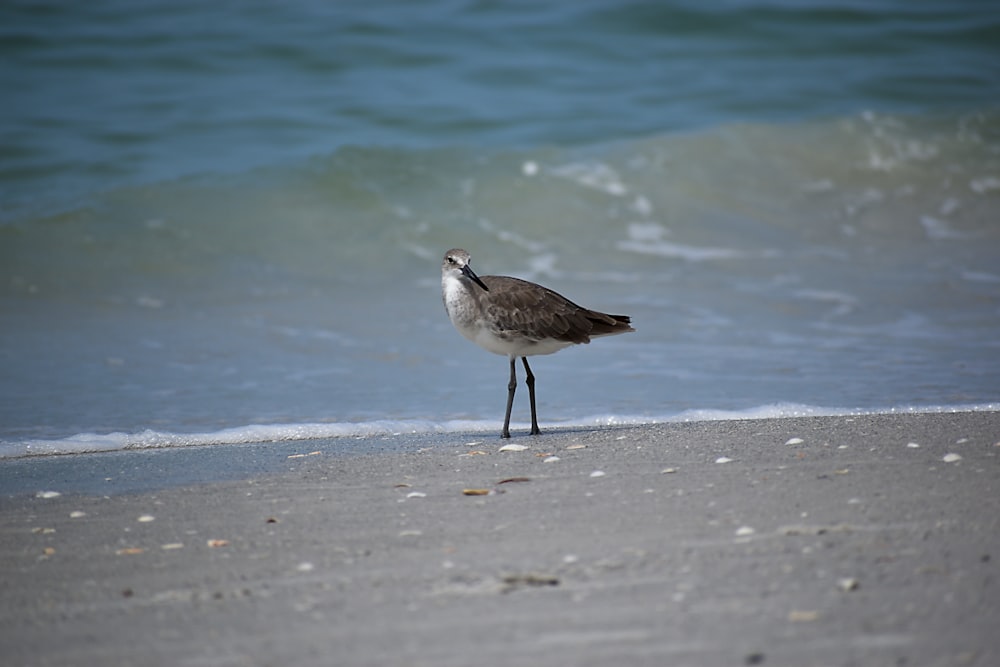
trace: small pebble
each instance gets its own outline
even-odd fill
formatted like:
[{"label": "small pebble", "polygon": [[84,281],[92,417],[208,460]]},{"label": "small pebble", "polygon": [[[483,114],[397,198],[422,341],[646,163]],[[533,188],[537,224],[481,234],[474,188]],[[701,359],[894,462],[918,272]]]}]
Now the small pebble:
[{"label": "small pebble", "polygon": [[788,615],[788,620],[792,622],[809,622],[816,621],[819,617],[819,612],[812,610],[793,610]]},{"label": "small pebble", "polygon": [[427,494],[422,492],[417,491],[413,491],[413,492],[408,493],[406,497],[409,498],[422,498],[426,497]]},{"label": "small pebble", "polygon": [[528,449],[528,447],[524,445],[516,444],[508,444],[499,448],[499,452],[520,452]]},{"label": "small pebble", "polygon": [[596,470],[590,473],[590,477],[594,478],[599,477],[605,476],[607,474],[603,471],[599,470]]},{"label": "small pebble", "polygon": [[560,458],[557,456],[549,456],[543,460],[543,463],[551,463],[560,461]]},{"label": "small pebble", "polygon": [[910,442],[906,444],[907,448],[919,448],[920,446],[918,443],[914,442]]},{"label": "small pebble", "polygon": [[670,474],[678,472],[676,468],[666,468],[662,470],[661,469],[661,474]]},{"label": "small pebble", "polygon": [[70,518],[81,518],[87,515],[86,514],[86,513],[82,511],[74,511],[69,514]]},{"label": "small pebble", "polygon": [[143,548],[135,547],[130,547],[128,548],[121,548],[116,551],[116,555],[137,555],[141,554],[145,551]]},{"label": "small pebble", "polygon": [[314,570],[314,565],[309,562],[302,562],[296,567],[297,571],[302,572],[310,572]]},{"label": "small pebble", "polygon": [[35,494],[37,498],[48,499],[60,497],[62,493],[55,491],[41,491]]},{"label": "small pebble", "polygon": [[145,514],[147,515],[142,515],[137,518],[137,521],[140,522],[146,523],[147,522],[151,522],[155,520],[155,517],[151,515]]},{"label": "small pebble", "polygon": [[785,445],[794,445],[803,443],[805,441],[801,438],[797,437],[792,437],[785,442]]},{"label": "small pebble", "polygon": [[733,461],[733,459],[726,457],[720,457],[715,460],[715,463],[728,463]]},{"label": "small pebble", "polygon": [[941,459],[947,463],[953,463],[961,460],[962,456],[956,453],[948,453]]},{"label": "small pebble", "polygon": [[860,584],[857,578],[842,578],[837,580],[837,588],[842,591],[847,592],[857,590]]},{"label": "small pebble", "polygon": [[735,536],[747,536],[751,535],[755,533],[755,529],[749,526],[740,526],[735,532]]}]

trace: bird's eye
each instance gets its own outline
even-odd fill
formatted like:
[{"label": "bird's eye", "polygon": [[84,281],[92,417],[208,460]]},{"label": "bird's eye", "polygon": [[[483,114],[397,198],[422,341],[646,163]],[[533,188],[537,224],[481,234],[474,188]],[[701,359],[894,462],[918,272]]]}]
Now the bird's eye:
[{"label": "bird's eye", "polygon": [[455,260],[453,257],[449,256],[448,258],[447,256],[447,261],[451,264],[455,264]]}]

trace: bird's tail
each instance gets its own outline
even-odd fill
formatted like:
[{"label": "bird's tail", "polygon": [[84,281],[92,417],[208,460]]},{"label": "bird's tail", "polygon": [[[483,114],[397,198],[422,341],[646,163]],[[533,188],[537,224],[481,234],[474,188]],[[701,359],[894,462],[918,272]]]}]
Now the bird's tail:
[{"label": "bird's tail", "polygon": [[612,335],[636,331],[631,326],[631,317],[623,315],[614,315],[602,313],[595,311],[588,311],[587,316],[593,326],[590,333],[591,337],[607,335]]}]

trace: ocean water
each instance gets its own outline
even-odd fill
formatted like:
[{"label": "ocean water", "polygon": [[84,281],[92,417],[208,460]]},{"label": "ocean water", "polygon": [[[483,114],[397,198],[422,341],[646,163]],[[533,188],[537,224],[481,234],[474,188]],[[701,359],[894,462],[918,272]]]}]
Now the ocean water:
[{"label": "ocean water", "polygon": [[[632,315],[636,332],[534,359],[541,427],[690,419],[883,411],[1000,410],[1000,11],[989,1],[929,1],[523,2],[129,2],[98,0],[87,3],[5,2],[0,8],[0,284],[0,457],[379,433],[499,430],[506,397],[507,361],[467,343],[450,325],[440,299],[439,263],[445,249],[465,247],[478,273],[515,275],[540,282],[591,308]],[[523,429],[529,409],[523,384],[515,401],[514,421]]]}]

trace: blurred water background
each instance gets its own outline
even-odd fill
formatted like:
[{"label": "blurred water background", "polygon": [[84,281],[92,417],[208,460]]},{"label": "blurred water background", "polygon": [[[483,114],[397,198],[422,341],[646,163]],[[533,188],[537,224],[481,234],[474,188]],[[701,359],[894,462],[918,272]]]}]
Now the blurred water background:
[{"label": "blurred water background", "polygon": [[[440,297],[439,262],[446,248],[465,247],[479,274],[509,274],[541,282],[590,307],[632,315],[637,332],[535,360],[542,427],[678,419],[887,410],[998,409],[1000,400],[1000,8],[985,0],[518,1],[228,2],[94,0],[86,3],[13,0],[0,9],[0,456],[385,432],[497,429],[506,399],[507,362],[464,341],[448,322]],[[528,420],[524,389],[515,403],[515,422]]]}]

